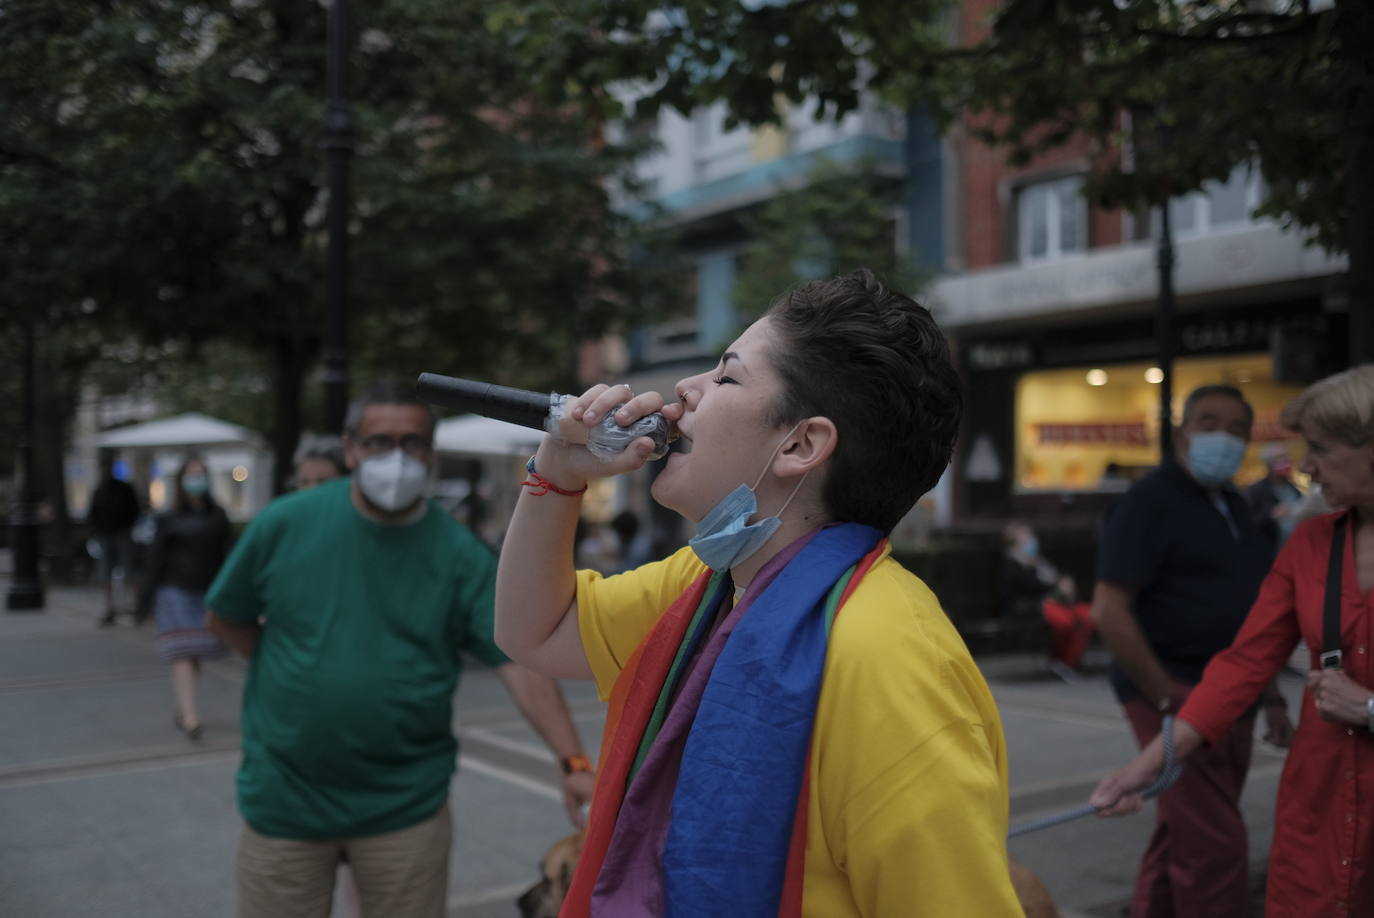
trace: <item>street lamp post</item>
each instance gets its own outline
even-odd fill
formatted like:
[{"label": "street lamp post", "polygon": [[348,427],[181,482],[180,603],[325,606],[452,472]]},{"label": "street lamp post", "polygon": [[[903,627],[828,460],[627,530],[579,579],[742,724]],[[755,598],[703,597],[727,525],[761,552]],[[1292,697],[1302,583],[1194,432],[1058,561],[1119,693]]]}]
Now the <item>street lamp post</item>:
[{"label": "street lamp post", "polygon": [[347,0],[332,0],[328,16],[327,78],[328,90],[322,145],[326,152],[328,201],[326,218],[328,237],[326,289],[326,318],[322,352],[324,395],[323,430],[336,434],[342,431],[348,398],[349,382],[347,343],[347,278],[349,191],[349,166],[354,144],[353,114],[346,97],[346,69],[349,33]]},{"label": "street lamp post", "polygon": [[32,319],[25,323],[22,363],[21,421],[17,436],[19,481],[17,500],[11,518],[13,538],[13,575],[6,603],[8,611],[39,611],[45,606],[44,590],[38,568],[39,546],[37,513],[33,490],[34,440],[34,332]]},{"label": "street lamp post", "polygon": [[1159,206],[1159,222],[1160,230],[1157,254],[1158,280],[1157,310],[1156,314],[1157,360],[1162,373],[1159,408],[1161,461],[1167,461],[1172,453],[1172,376],[1174,352],[1173,317],[1174,309],[1174,254],[1168,198]]}]

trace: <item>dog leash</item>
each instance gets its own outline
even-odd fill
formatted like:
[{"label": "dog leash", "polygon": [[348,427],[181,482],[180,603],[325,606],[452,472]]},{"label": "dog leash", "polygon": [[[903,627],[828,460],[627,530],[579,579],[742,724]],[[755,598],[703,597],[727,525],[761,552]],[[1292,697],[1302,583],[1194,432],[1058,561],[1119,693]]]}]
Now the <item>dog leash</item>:
[{"label": "dog leash", "polygon": [[[1183,771],[1183,763],[1174,761],[1173,722],[1174,718],[1170,715],[1164,715],[1161,730],[1163,738],[1164,763],[1158,778],[1142,792],[1142,797],[1149,799],[1159,795],[1176,781]],[[1008,834],[1008,838],[1012,838],[1075,820],[1096,813],[1098,808],[1088,804],[1079,807],[1054,814],[1016,826]]]}]

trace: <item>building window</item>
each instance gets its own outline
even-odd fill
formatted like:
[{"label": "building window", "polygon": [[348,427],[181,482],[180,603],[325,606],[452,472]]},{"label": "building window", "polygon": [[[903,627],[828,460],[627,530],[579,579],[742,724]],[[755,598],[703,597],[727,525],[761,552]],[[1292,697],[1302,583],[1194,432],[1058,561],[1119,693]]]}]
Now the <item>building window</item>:
[{"label": "building window", "polygon": [[1086,202],[1081,195],[1082,177],[1075,176],[1024,186],[1017,195],[1017,227],[1018,257],[1023,262],[1050,261],[1087,248],[1087,229],[1088,211]]},{"label": "building window", "polygon": [[750,147],[751,133],[745,126],[737,126],[727,129],[725,123],[729,112],[724,102],[717,103],[694,110],[691,117],[694,176],[698,182],[707,182],[743,171],[751,164]]},{"label": "building window", "polygon": [[1258,171],[1246,163],[1235,168],[1226,182],[1206,182],[1201,190],[1174,199],[1169,203],[1171,231],[1177,238],[1207,233],[1217,229],[1246,224],[1252,221],[1251,213],[1263,202],[1264,191],[1262,179]]}]

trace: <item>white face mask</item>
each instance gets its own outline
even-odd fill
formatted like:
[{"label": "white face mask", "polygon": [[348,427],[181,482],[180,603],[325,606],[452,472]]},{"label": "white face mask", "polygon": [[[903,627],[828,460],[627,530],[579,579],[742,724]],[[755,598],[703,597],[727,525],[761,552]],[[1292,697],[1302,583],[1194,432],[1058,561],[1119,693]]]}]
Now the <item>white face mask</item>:
[{"label": "white face mask", "polygon": [[407,509],[414,505],[424,492],[429,476],[429,467],[398,448],[385,454],[363,460],[357,468],[357,478],[360,489],[370,502],[389,513]]}]

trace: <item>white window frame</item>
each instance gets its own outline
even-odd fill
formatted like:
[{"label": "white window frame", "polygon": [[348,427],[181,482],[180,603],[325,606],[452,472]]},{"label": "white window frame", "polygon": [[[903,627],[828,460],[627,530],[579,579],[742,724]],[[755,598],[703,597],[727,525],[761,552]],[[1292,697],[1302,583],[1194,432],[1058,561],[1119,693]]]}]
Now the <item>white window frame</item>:
[{"label": "white window frame", "polygon": [[690,122],[693,172],[696,182],[706,182],[741,172],[751,164],[752,131],[742,124],[728,130],[724,126],[728,111],[723,101],[693,110]]},{"label": "white window frame", "polygon": [[[1190,238],[1229,228],[1251,225],[1259,221],[1251,214],[1263,201],[1265,188],[1259,170],[1247,164],[1240,164],[1232,173],[1233,178],[1238,172],[1247,171],[1245,190],[1245,216],[1218,224],[1212,220],[1212,195],[1205,185],[1204,190],[1192,192],[1170,201],[1171,207],[1191,207],[1193,220],[1192,225],[1186,228],[1179,227],[1177,220],[1171,221],[1171,235],[1175,238]],[[1158,237],[1158,215],[1156,211],[1151,217],[1155,236]],[[1206,185],[1215,186],[1221,183],[1210,182]]]},{"label": "white window frame", "polygon": [[[1015,198],[1017,225],[1017,256],[1020,263],[1040,263],[1056,261],[1085,252],[1089,244],[1089,214],[1087,202],[1080,193],[1083,183],[1082,175],[1071,175],[1024,184],[1017,191]],[[1061,236],[1063,189],[1070,188],[1080,226],[1080,244],[1072,249],[1063,249]],[[1032,195],[1044,195],[1046,200],[1046,252],[1039,254],[1031,253],[1032,226],[1030,201]]]}]

